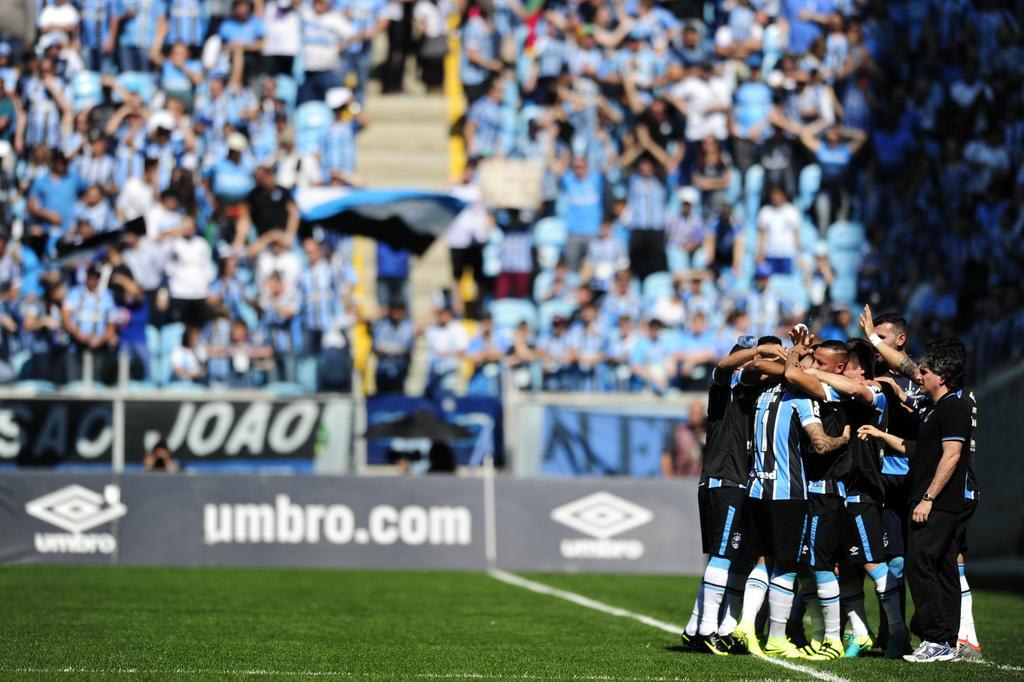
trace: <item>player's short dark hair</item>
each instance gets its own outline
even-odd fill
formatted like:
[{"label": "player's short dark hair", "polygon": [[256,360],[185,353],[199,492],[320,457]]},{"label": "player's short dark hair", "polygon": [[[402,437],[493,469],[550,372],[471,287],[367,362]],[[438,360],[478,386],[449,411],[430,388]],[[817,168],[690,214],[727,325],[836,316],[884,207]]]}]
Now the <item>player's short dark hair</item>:
[{"label": "player's short dark hair", "polygon": [[897,313],[891,312],[879,315],[873,320],[876,327],[882,324],[890,324],[897,333],[907,334],[909,329],[908,323],[905,317]]},{"label": "player's short dark hair", "polygon": [[965,380],[966,356],[964,344],[956,339],[940,339],[929,343],[919,364],[943,379],[949,391],[957,391],[963,388]]},{"label": "player's short dark hair", "polygon": [[782,345],[782,341],[777,336],[771,335],[767,335],[759,338],[756,345],[770,344],[777,345]]},{"label": "player's short dark hair", "polygon": [[815,346],[815,349],[820,348],[832,351],[833,352],[841,354],[845,358],[849,358],[849,353],[845,343],[834,339],[830,339],[821,342]]},{"label": "player's short dark hair", "polygon": [[846,349],[850,357],[855,358],[863,370],[865,379],[875,379],[875,354],[873,346],[863,339],[852,339],[846,343]]}]

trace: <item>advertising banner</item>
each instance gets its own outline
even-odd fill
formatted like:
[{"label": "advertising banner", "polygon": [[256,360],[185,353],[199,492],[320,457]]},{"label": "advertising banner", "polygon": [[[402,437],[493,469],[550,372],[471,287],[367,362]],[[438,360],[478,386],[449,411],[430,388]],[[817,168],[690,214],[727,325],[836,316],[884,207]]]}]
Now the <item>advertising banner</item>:
[{"label": "advertising banner", "polygon": [[479,570],[487,567],[485,533],[493,532],[497,567],[513,570],[660,573],[698,573],[701,569],[695,487],[691,481],[496,479],[493,519],[486,520],[485,479],[447,476],[399,477],[180,475],[156,473],[102,473],[0,472],[0,563],[63,563],[216,566],[274,566],[454,569]]},{"label": "advertising banner", "polygon": [[682,421],[678,416],[630,414],[619,411],[571,407],[549,406],[544,409],[541,472],[545,474],[570,476],[603,475],[626,475],[640,477],[661,476],[661,454],[668,451],[672,429]]},{"label": "advertising banner", "polygon": [[0,473],[0,562],[19,562],[180,565],[437,568],[483,569],[484,563],[481,481],[455,478],[401,479],[362,479],[327,476],[193,476],[137,473],[124,475],[33,473]]},{"label": "advertising banner", "polygon": [[107,400],[47,400],[13,399],[0,402],[0,464],[23,466],[95,465],[109,467],[111,463],[113,439],[112,418],[112,402]]},{"label": "advertising banner", "polygon": [[[504,436],[501,400],[492,397],[472,396],[447,398],[436,402],[423,398],[400,395],[389,395],[366,399],[367,426],[371,426],[396,420],[421,409],[433,411],[447,421],[464,427],[472,433],[472,437],[450,443],[454,451],[456,464],[464,466],[478,466],[486,455],[492,454],[498,467],[504,464]],[[367,464],[378,465],[391,463],[388,452],[393,446],[396,450],[423,450],[421,456],[425,457],[430,443],[394,442],[399,439],[374,439],[367,442]]]},{"label": "advertising banner", "polygon": [[600,480],[542,480],[498,479],[496,483],[496,537],[498,566],[510,570],[584,572],[697,573],[703,570],[695,482],[686,480],[650,481],[616,479]]}]

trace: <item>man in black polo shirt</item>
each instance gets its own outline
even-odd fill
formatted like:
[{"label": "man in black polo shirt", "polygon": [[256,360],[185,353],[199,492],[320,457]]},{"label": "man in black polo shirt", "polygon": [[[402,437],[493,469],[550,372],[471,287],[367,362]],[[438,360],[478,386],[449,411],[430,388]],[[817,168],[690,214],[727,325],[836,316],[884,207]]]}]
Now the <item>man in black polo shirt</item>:
[{"label": "man in black polo shirt", "polygon": [[300,223],[300,214],[290,191],[278,185],[272,167],[263,163],[255,171],[256,185],[241,205],[240,212],[232,245],[234,251],[239,252],[243,249],[248,239],[250,228],[254,226],[258,236],[248,248],[250,257],[255,257],[272,241],[283,238],[289,246],[293,245]]},{"label": "man in black polo shirt", "polygon": [[739,585],[745,581],[750,565],[740,570],[730,570],[741,549],[743,530],[741,521],[750,469],[750,446],[755,406],[758,397],[768,384],[761,373],[746,367],[757,358],[780,359],[783,355],[781,341],[774,337],[763,337],[753,348],[754,337],[745,337],[746,344],[737,344],[715,369],[708,399],[707,437],[698,494],[703,551],[709,558],[691,618],[683,635],[684,642],[689,643],[694,636],[715,654],[726,655],[733,644],[729,639],[736,621],[735,617],[725,619],[732,625],[720,627],[719,611],[729,589],[733,592],[730,608],[738,608]]},{"label": "man in black polo shirt", "polygon": [[903,658],[912,662],[946,661],[955,659],[960,617],[960,583],[957,565],[959,546],[966,522],[964,488],[960,482],[966,480],[968,469],[968,448],[973,436],[972,411],[969,402],[958,393],[964,384],[964,357],[955,344],[932,344],[919,364],[921,383],[933,406],[922,411],[910,468],[912,512],[908,535],[907,560],[907,577],[916,608],[912,629],[923,639],[919,649]]}]

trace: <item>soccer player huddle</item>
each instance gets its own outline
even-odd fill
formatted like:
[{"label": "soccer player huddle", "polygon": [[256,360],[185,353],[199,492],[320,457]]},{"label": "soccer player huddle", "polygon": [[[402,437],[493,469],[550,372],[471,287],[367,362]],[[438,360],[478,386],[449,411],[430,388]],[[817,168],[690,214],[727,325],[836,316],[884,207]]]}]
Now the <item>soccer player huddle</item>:
[{"label": "soccer player huddle", "polygon": [[[788,350],[777,337],[744,337],[717,366],[709,392],[706,446],[698,496],[703,546],[708,562],[683,640],[687,645],[721,655],[744,652],[760,656],[822,660],[859,656],[878,646],[885,657],[926,662],[981,658],[963,564],[967,551],[966,528],[980,497],[974,471],[976,402],[964,385],[966,349],[958,339],[932,340],[917,363],[906,355],[907,321],[894,313],[874,318],[867,305],[859,319],[867,340],[816,342],[804,324],[792,328]],[[880,623],[873,636],[865,612],[865,574],[870,578],[879,602]],[[908,584],[915,608],[914,620],[907,624],[904,580]],[[909,631],[920,637],[920,645],[912,651]]]}]

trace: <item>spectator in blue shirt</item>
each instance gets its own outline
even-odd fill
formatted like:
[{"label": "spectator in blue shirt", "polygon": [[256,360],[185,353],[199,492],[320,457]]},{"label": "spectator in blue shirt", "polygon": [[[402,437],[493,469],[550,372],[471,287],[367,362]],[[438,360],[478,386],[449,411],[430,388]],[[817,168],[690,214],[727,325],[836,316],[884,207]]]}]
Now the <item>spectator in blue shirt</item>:
[{"label": "spectator in blue shirt", "polygon": [[472,158],[488,157],[496,155],[499,150],[499,138],[502,128],[502,120],[501,107],[504,91],[504,85],[501,80],[496,78],[490,81],[486,96],[479,99],[471,106],[467,114],[464,134],[467,142],[467,152]]},{"label": "spectator in blue shirt", "polygon": [[748,57],[749,77],[735,90],[731,133],[734,159],[741,173],[745,173],[758,157],[758,146],[771,135],[771,116],[773,108],[773,96],[771,88],[761,79],[761,54],[755,54]]},{"label": "spectator in blue shirt", "polygon": [[639,161],[637,171],[630,179],[628,187],[627,206],[629,234],[629,252],[631,268],[634,274],[642,280],[651,273],[667,271],[667,263],[665,237],[667,190],[662,179],[655,174],[655,167],[651,158],[643,157]]},{"label": "spectator in blue shirt", "polygon": [[599,171],[590,169],[586,156],[576,156],[572,162],[571,169],[562,174],[560,182],[562,192],[566,202],[565,218],[569,234],[565,254],[566,260],[570,269],[576,271],[580,268],[591,243],[599,233],[604,210],[603,205],[604,179]]},{"label": "spectator in blue shirt", "polygon": [[68,162],[62,153],[56,151],[51,157],[49,173],[40,177],[32,183],[28,198],[27,207],[32,220],[33,229],[38,229],[51,237],[59,237],[72,226],[78,193],[78,184],[75,178],[68,173]]},{"label": "spectator in blue shirt", "polygon": [[93,352],[95,361],[94,375],[102,378],[108,369],[118,342],[115,321],[115,303],[109,290],[99,288],[100,272],[94,265],[87,269],[84,283],[71,288],[64,301],[62,312],[63,324],[73,343],[68,354],[68,379],[73,380],[82,379],[82,352]]},{"label": "spectator in blue shirt", "polygon": [[815,155],[815,159],[821,171],[820,189],[815,202],[819,230],[824,234],[827,229],[835,220],[842,219],[849,213],[848,180],[848,172],[854,156],[866,142],[868,136],[862,130],[846,129],[838,125],[828,127],[823,141],[818,139],[816,135],[826,124],[822,122],[818,125],[810,126],[800,137],[802,143]]},{"label": "spectator in blue shirt", "polygon": [[501,389],[502,362],[512,346],[507,339],[495,332],[492,319],[488,314],[481,318],[479,332],[469,343],[466,350],[467,357],[473,364],[473,372],[467,390],[467,395],[476,395],[500,397]]},{"label": "spectator in blue shirt", "polygon": [[155,42],[160,26],[166,21],[167,5],[166,0],[114,0],[114,18],[104,51],[113,52],[112,41],[116,39],[118,44],[118,62],[121,71],[149,71],[150,67],[147,57],[148,48]]},{"label": "spectator in blue shirt", "polygon": [[245,75],[248,81],[262,72],[262,54],[264,31],[264,25],[261,17],[253,16],[250,0],[233,0],[231,7],[231,16],[220,25],[218,32],[226,49],[233,51],[240,49],[244,51]]},{"label": "spectator in blue shirt", "polygon": [[491,10],[474,4],[468,8],[466,21],[463,28],[460,75],[469,107],[488,92],[490,79],[499,74],[503,66],[498,54],[498,38],[491,20]]},{"label": "spectator in blue shirt", "polygon": [[409,369],[413,347],[417,333],[412,322],[408,319],[406,304],[400,300],[393,300],[387,309],[387,313],[372,324],[371,331],[373,350],[377,363],[375,376],[377,394],[403,393]]},{"label": "spectator in blue shirt", "polygon": [[408,281],[410,269],[410,251],[406,249],[395,248],[386,242],[377,241],[377,293],[380,304],[384,306],[398,302],[408,303]]}]

